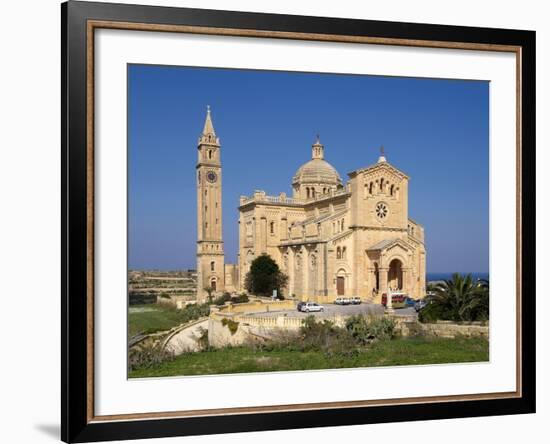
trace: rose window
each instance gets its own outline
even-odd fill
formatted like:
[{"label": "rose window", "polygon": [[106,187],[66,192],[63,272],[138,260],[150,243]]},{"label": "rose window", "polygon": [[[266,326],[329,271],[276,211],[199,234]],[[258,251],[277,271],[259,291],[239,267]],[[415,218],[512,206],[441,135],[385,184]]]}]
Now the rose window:
[{"label": "rose window", "polygon": [[385,219],[387,216],[389,212],[388,208],[386,204],[382,202],[381,202],[377,204],[375,209],[377,217],[380,219]]}]

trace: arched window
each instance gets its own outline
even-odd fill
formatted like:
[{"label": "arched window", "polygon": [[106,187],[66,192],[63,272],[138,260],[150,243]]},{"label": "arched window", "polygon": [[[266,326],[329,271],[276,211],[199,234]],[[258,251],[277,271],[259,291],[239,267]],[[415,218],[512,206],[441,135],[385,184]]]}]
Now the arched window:
[{"label": "arched window", "polygon": [[341,258],[344,259],[346,259],[346,247],[343,247],[342,250]]},{"label": "arched window", "polygon": [[210,264],[210,268],[212,272],[213,271],[215,270],[215,263],[213,260]]},{"label": "arched window", "polygon": [[313,187],[311,190],[311,197],[314,198],[315,196],[315,190]]},{"label": "arched window", "polygon": [[270,233],[273,234],[274,234],[274,223],[272,220],[270,223]]},{"label": "arched window", "polygon": [[369,194],[372,195],[373,193],[373,182],[370,182],[369,187]]},{"label": "arched window", "polygon": [[205,206],[205,212],[209,211],[208,210],[208,206],[206,204]]},{"label": "arched window", "polygon": [[306,187],[306,197],[309,198],[310,196],[310,191],[309,187]]},{"label": "arched window", "polygon": [[341,259],[342,255],[342,252],[340,247],[337,247],[337,259]]},{"label": "arched window", "polygon": [[390,195],[393,196],[394,194],[394,187],[393,183],[390,187]]},{"label": "arched window", "polygon": [[383,191],[384,182],[384,178],[381,178],[380,183],[380,191]]},{"label": "arched window", "polygon": [[211,159],[212,157],[212,150],[208,150],[208,158]]},{"label": "arched window", "polygon": [[205,190],[205,196],[207,196],[207,194],[208,190],[206,188]]},{"label": "arched window", "polygon": [[205,227],[207,230],[208,226],[208,222],[205,222]]}]

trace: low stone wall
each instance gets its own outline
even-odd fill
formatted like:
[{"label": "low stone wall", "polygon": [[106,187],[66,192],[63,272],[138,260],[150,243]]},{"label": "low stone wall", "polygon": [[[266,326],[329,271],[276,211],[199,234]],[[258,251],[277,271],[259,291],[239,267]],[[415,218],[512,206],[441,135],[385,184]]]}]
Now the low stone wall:
[{"label": "low stone wall", "polygon": [[458,324],[450,322],[441,321],[433,324],[425,324],[419,323],[424,334],[432,336],[450,338],[454,338],[458,336],[471,337],[482,337],[489,338],[489,326],[478,323],[464,324]]},{"label": "low stone wall", "polygon": [[235,304],[229,304],[219,308],[219,312],[228,313],[250,313],[271,312],[295,309],[295,302],[291,300],[283,300],[281,301],[277,300],[273,301],[255,300],[250,302]]},{"label": "low stone wall", "polygon": [[[301,317],[277,316],[264,316],[240,314],[236,313],[231,314],[220,312],[215,312],[210,315],[208,336],[210,345],[217,347],[221,347],[229,345],[240,345],[255,340],[265,340],[278,334],[285,331],[296,332],[300,329],[305,318]],[[318,321],[328,320],[332,322],[337,326],[342,327],[346,324],[347,317],[341,316],[327,317],[319,318]],[[228,326],[222,324],[224,318],[238,324],[236,332],[232,333]]]},{"label": "low stone wall", "polygon": [[[221,317],[211,315],[208,324],[208,336],[209,344],[214,347],[235,346],[251,341],[251,335],[250,328],[242,324],[231,316]],[[232,333],[228,326],[222,323],[223,319],[227,319],[238,323],[236,332]]]},{"label": "low stone wall", "polygon": [[[263,316],[255,314],[248,314],[235,312],[231,313],[218,311],[210,314],[208,335],[210,344],[215,347],[221,347],[231,345],[239,345],[256,340],[266,340],[284,331],[295,332],[299,330],[302,325],[304,318],[300,317],[282,315],[278,316]],[[450,322],[440,322],[432,324],[423,324],[418,322],[416,313],[408,315],[388,315],[396,322],[396,333],[405,336],[422,335],[447,338],[454,338],[459,336],[470,337],[489,337],[489,326],[478,323],[466,324],[458,324]],[[344,327],[349,316],[318,317],[318,321],[328,320],[340,327]],[[237,324],[236,330],[232,333],[228,325],[223,325],[223,319]]]}]

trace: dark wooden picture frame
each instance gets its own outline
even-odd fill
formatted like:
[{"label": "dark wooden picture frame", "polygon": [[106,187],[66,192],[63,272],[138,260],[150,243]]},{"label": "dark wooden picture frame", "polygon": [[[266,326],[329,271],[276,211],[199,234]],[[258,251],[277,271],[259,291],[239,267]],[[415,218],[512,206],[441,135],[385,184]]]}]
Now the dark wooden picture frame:
[{"label": "dark wooden picture frame", "polygon": [[[535,412],[535,46],[535,32],[526,31],[281,15],[69,1],[61,6],[62,30],[62,277],[62,404],[61,427],[62,439],[67,442],[81,442],[299,428],[528,413]],[[290,39],[514,52],[517,57],[517,217],[517,289],[517,388],[516,392],[348,402],[123,415],[108,417],[94,417],[94,341],[94,253],[93,249],[94,221],[94,131],[93,82],[94,66],[93,35],[97,28],[105,28]]]}]

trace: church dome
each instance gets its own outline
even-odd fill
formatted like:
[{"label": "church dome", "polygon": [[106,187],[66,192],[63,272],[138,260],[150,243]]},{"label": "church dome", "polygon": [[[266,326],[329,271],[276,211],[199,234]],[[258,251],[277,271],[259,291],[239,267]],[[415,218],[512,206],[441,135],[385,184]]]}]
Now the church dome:
[{"label": "church dome", "polygon": [[297,171],[293,178],[292,182],[293,186],[297,186],[304,184],[329,185],[332,189],[342,184],[342,181],[337,171],[331,164],[324,160],[324,146],[320,143],[319,136],[317,136],[317,140],[312,146],[312,159],[301,166]]},{"label": "church dome", "polygon": [[321,158],[313,158],[299,168],[293,178],[292,184],[301,184],[308,183],[334,185],[341,185],[342,181],[336,169],[328,162]]}]

